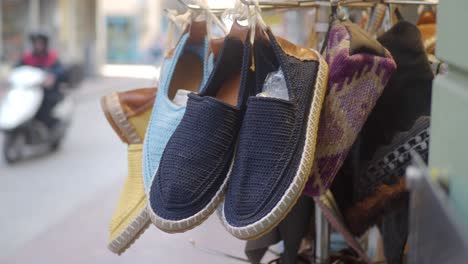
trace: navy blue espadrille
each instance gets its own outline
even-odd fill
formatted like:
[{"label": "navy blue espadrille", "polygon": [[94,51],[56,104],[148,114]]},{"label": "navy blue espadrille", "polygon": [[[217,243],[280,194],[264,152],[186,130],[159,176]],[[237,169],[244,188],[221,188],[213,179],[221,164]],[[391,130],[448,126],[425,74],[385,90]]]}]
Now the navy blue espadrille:
[{"label": "navy blue espadrille", "polygon": [[236,141],[247,99],[250,93],[248,87],[253,75],[250,69],[251,59],[251,47],[247,40],[248,28],[235,24],[225,40],[214,69],[203,91],[199,94],[190,94],[186,111],[179,125],[170,139],[164,151],[156,174],[149,192],[149,206],[152,222],[160,229],[166,232],[173,233],[184,232],[200,224],[216,209],[223,197]]},{"label": "navy blue espadrille", "polygon": [[[254,239],[264,234],[276,226],[287,214],[300,196],[309,177],[314,157],[319,118],[324,98],[328,73],[328,66],[318,52],[297,46],[285,40],[274,37],[269,29],[263,37],[257,37],[254,51],[256,72],[275,71],[281,68],[284,74],[290,100],[267,97],[251,96],[248,100],[231,171],[223,208],[218,211],[225,227],[234,236],[241,239]],[[262,78],[257,75],[255,93],[260,93],[265,79],[265,73]]]}]

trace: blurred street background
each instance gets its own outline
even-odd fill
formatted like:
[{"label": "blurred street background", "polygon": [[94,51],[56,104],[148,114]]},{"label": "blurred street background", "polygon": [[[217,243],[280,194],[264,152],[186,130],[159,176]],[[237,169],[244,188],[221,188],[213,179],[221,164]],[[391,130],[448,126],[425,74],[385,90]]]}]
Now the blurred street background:
[{"label": "blurred street background", "polygon": [[[216,217],[212,217],[204,224],[192,231],[178,235],[165,234],[152,227],[137,240],[134,246],[120,257],[113,254],[106,248],[108,236],[108,223],[117,202],[118,195],[126,176],[126,147],[115,134],[105,119],[99,104],[100,97],[114,91],[156,86],[159,75],[159,67],[164,52],[169,21],[165,18],[164,8],[169,8],[185,11],[178,1],[157,0],[0,0],[0,101],[8,86],[7,79],[9,73],[24,52],[31,48],[28,35],[32,31],[45,28],[49,34],[51,49],[56,50],[62,63],[74,69],[74,75],[81,83],[69,92],[75,103],[73,119],[65,141],[58,152],[9,165],[0,158],[0,263],[139,263],[240,263],[235,260],[209,253],[206,249],[215,250],[237,256],[243,257],[244,242],[234,238],[225,231]],[[265,14],[265,18],[276,33],[298,43],[305,43],[306,35],[293,25],[307,24],[311,16],[306,16],[304,12]],[[229,1],[210,1],[210,5],[220,5]],[[0,145],[4,141],[0,132]]]},{"label": "blurred street background", "polygon": [[[19,60],[22,53],[30,48],[28,34],[38,29],[45,30],[50,34],[51,48],[57,51],[63,64],[74,66],[83,82],[71,92],[76,105],[71,126],[62,147],[58,152],[9,166],[1,159],[0,166],[0,263],[132,263],[138,261],[145,263],[230,263],[229,259],[211,255],[194,248],[191,241],[197,245],[235,254],[242,252],[243,243],[232,238],[223,230],[217,219],[211,219],[203,227],[183,235],[168,235],[151,227],[129,251],[120,257],[113,254],[106,248],[108,236],[108,225],[126,174],[126,147],[115,134],[106,121],[99,105],[100,97],[111,92],[155,85],[164,45],[168,22],[164,19],[163,8],[175,8],[176,1],[142,0],[115,1],[111,0],[0,0],[0,99],[7,86],[6,79],[11,68]],[[4,142],[1,134],[0,142]]]},{"label": "blurred street background", "polygon": [[59,152],[10,166],[0,161],[0,206],[2,210],[0,218],[0,263],[133,263],[139,261],[143,263],[240,263],[228,259],[208,254],[192,247],[191,240],[197,245],[237,255],[243,253],[243,243],[226,233],[216,217],[211,219],[199,228],[181,235],[168,235],[151,226],[135,243],[134,246],[120,257],[113,254],[106,248],[108,235],[108,223],[117,200],[120,189],[126,176],[126,148],[107,123],[100,109],[99,98],[111,90],[120,90],[132,87],[147,87],[153,84],[153,80],[118,78],[99,78],[85,81],[79,91],[74,96],[77,105],[75,110],[73,123],[64,145]]}]

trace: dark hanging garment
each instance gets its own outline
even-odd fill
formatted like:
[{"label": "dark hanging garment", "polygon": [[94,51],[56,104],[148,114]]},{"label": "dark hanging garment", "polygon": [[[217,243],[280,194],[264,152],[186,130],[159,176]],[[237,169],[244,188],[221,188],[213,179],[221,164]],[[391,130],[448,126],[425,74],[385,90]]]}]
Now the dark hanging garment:
[{"label": "dark hanging garment", "polygon": [[430,111],[433,74],[424,49],[419,30],[415,25],[405,21],[400,21],[387,32],[378,38],[379,42],[390,51],[397,65],[397,69],[391,78],[351,149],[348,157],[332,186],[332,190],[349,229],[355,235],[361,235],[371,226],[378,224],[384,239],[385,253],[388,263],[401,263],[408,232],[408,195],[406,189],[404,176],[406,168],[411,163],[410,151],[415,150],[427,163],[429,136]]}]

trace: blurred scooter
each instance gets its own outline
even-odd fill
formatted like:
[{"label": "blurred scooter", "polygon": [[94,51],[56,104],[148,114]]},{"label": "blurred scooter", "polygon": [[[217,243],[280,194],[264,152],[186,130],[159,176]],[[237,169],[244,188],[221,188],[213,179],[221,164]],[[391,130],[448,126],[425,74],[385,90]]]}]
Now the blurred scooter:
[{"label": "blurred scooter", "polygon": [[58,149],[65,135],[65,133],[70,123],[73,110],[73,104],[72,99],[66,96],[56,105],[52,111],[52,116],[58,120],[57,124],[53,128],[49,128],[39,120],[35,119],[37,113],[40,108],[44,96],[44,92],[41,86],[48,74],[40,69],[28,66],[22,66],[13,69],[8,79],[9,87],[3,98],[0,98],[0,131],[4,133],[3,154],[7,163],[11,164],[23,159],[34,156],[42,155]]}]

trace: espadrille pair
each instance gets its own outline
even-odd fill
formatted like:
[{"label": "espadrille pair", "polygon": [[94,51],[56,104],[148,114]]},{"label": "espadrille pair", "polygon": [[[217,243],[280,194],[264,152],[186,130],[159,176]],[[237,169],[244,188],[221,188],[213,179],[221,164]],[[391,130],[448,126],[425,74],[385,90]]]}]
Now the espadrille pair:
[{"label": "espadrille pair", "polygon": [[[160,161],[153,169],[153,175],[149,192],[149,212],[152,222],[161,230],[171,233],[184,232],[200,224],[218,208],[218,214],[227,230],[236,237],[243,239],[253,239],[267,232],[283,219],[299,198],[310,174],[314,157],[319,118],[324,97],[328,71],[327,65],[317,52],[297,46],[285,40],[275,37],[269,29],[257,29],[253,46],[248,39],[250,28],[234,24],[222,46],[211,74],[199,94],[191,93],[180,122],[170,136],[159,158],[152,157],[151,146],[145,146],[145,162],[152,159]],[[268,74],[282,69],[289,99],[256,96],[262,92],[263,85]],[[159,136],[150,123],[146,139]],[[155,108],[158,109],[159,93]]]},{"label": "espadrille pair", "polygon": [[[110,223],[110,235],[108,247],[114,253],[121,254],[141,235],[151,222],[147,210],[147,197],[145,189],[149,189],[150,175],[142,168],[144,143],[148,144],[153,138],[153,132],[149,142],[144,139],[151,119],[153,129],[163,133],[169,133],[172,127],[177,125],[177,119],[183,113],[187,99],[188,90],[198,91],[212,67],[214,52],[207,47],[206,21],[191,22],[181,40],[182,44],[168,54],[164,61],[161,79],[162,91],[157,91],[159,99],[156,104],[156,89],[137,89],[104,96],[101,103],[105,115],[111,126],[124,143],[128,143],[128,176],[123,187],[115,210]],[[210,46],[214,51],[221,44],[219,40],[210,40]],[[175,77],[173,86],[177,89],[169,89],[168,84]],[[155,108],[164,113],[156,117],[154,113]],[[154,128],[155,121],[159,126]]]}]

